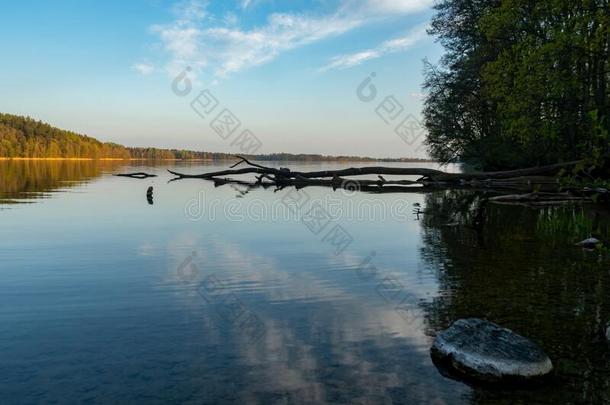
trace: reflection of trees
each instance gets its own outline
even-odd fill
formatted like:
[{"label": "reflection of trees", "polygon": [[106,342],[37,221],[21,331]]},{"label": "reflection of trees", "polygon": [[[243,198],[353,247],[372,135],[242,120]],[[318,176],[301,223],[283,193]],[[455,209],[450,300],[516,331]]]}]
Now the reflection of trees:
[{"label": "reflection of trees", "polygon": [[610,400],[609,369],[610,353],[601,333],[610,316],[608,257],[596,252],[586,252],[574,246],[575,238],[592,229],[602,237],[608,235],[609,213],[584,211],[582,207],[534,209],[522,206],[487,204],[483,207],[478,196],[458,191],[447,191],[426,196],[426,217],[422,222],[423,243],[422,260],[436,272],[439,282],[440,294],[424,309],[433,333],[445,328],[456,319],[473,316],[486,318],[507,327],[540,343],[554,361],[558,382],[562,387],[548,386],[539,391],[498,395],[481,390],[477,391],[475,402],[489,403],[494,395],[505,400],[513,395],[507,403],[513,403],[524,394],[531,401],[566,403],[578,399],[579,403],[606,403]]},{"label": "reflection of trees", "polygon": [[65,160],[49,161],[21,161],[5,160],[0,162],[0,203],[5,203],[15,199],[22,199],[41,198],[45,192],[49,192],[60,188],[73,187],[88,181],[101,175],[102,171],[113,170],[123,163],[115,161],[69,161]]}]

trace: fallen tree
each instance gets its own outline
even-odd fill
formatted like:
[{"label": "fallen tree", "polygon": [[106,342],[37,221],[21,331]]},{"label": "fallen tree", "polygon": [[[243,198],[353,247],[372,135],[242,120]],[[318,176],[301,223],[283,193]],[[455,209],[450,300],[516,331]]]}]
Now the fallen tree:
[{"label": "fallen tree", "polygon": [[[216,187],[226,184],[235,184],[251,187],[274,187],[278,190],[287,187],[294,187],[298,189],[310,186],[332,187],[334,191],[339,188],[350,190],[378,193],[399,192],[420,192],[435,188],[463,188],[491,190],[510,190],[531,193],[527,194],[519,194],[519,201],[530,199],[541,203],[541,195],[554,195],[555,197],[544,198],[544,202],[590,201],[589,194],[567,192],[559,193],[560,185],[557,176],[561,170],[573,167],[580,161],[569,162],[531,168],[496,172],[462,173],[453,173],[427,168],[410,168],[374,166],[334,170],[312,171],[295,171],[282,167],[278,168],[268,167],[250,161],[244,157],[238,155],[239,161],[226,170],[197,174],[188,174],[167,170],[176,177],[172,181],[184,179],[201,179],[213,181]],[[418,176],[418,179],[385,179],[383,175],[392,176]],[[233,177],[248,174],[255,174],[255,180],[244,180]],[[378,179],[355,179],[351,176],[376,175]],[[235,168],[244,163],[247,167]]]},{"label": "fallen tree", "polygon": [[[191,175],[167,170],[180,178],[200,178],[205,179],[229,175],[252,174],[262,174],[273,175],[285,178],[328,178],[344,176],[377,175],[405,175],[422,176],[420,180],[436,182],[449,182],[494,179],[507,179],[542,175],[551,176],[556,174],[562,169],[572,167],[580,161],[568,162],[532,168],[494,172],[466,173],[451,173],[439,170],[427,168],[406,168],[374,166],[336,170],[313,171],[309,172],[293,171],[287,168],[272,168],[253,163],[241,156],[237,156],[240,160],[229,169],[221,171]],[[242,169],[232,169],[245,162],[250,166]]]}]

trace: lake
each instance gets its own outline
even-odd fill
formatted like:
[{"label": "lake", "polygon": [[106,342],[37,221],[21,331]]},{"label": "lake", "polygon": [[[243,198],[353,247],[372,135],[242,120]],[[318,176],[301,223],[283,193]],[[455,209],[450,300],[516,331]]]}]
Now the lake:
[{"label": "lake", "polygon": [[[610,348],[602,333],[610,317],[610,264],[606,252],[586,251],[573,244],[592,233],[608,235],[609,212],[597,207],[532,207],[482,203],[486,192],[464,190],[379,194],[315,187],[298,190],[249,189],[239,185],[216,187],[209,181],[190,179],[171,182],[167,168],[194,174],[227,168],[229,162],[164,164],[56,161],[52,162],[0,161],[0,394],[3,403],[67,403],[404,404],[598,404],[610,402]],[[434,335],[462,317],[482,317],[509,328],[541,345],[555,364],[555,373],[545,385],[525,389],[476,387],[441,375],[431,361],[429,351]],[[365,163],[281,163],[297,170],[369,165]],[[159,176],[144,180],[116,177],[112,173],[146,171]],[[154,186],[153,201],[146,200],[147,187]],[[419,204],[425,214],[413,214],[414,204]]]}]

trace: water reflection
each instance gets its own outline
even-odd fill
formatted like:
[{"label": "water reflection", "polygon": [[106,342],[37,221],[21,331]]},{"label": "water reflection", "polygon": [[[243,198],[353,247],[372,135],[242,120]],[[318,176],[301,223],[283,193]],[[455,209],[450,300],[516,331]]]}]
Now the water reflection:
[{"label": "water reflection", "polygon": [[[429,338],[424,332],[425,317],[417,304],[437,290],[433,274],[420,272],[417,262],[417,226],[413,218],[378,210],[389,209],[396,196],[379,196],[373,217],[344,211],[333,220],[350,231],[355,241],[341,256],[296,218],[277,219],[248,215],[248,202],[264,206],[263,212],[273,212],[290,191],[252,190],[237,199],[235,189],[197,180],[166,183],[164,167],[146,168],[160,175],[156,180],[143,181],[103,175],[79,188],[79,193],[57,193],[45,203],[3,212],[0,305],[0,392],[21,402],[125,402],[266,403],[448,403],[466,402],[469,388],[440,377],[428,359]],[[381,282],[390,276],[408,292],[414,321],[407,322],[379,292]],[[207,211],[209,202],[245,202],[236,208],[239,219],[227,217],[222,209],[212,218],[205,214],[193,219],[185,213],[186,204],[202,192],[211,200],[201,200]],[[236,299],[265,326],[262,338],[252,340],[235,319]],[[197,292],[201,282],[212,276],[223,282],[224,293],[210,304]],[[362,261],[374,250],[378,278],[359,277]],[[195,278],[179,276],[179,266],[190,256],[199,269]],[[373,198],[369,195],[348,196],[338,191],[334,195],[339,207],[349,207],[349,201]],[[312,199],[323,201],[330,189],[307,188]],[[154,185],[155,202],[151,207],[143,198],[150,184]],[[407,195],[403,204],[407,207],[421,201],[421,195]],[[192,172],[216,168],[192,167]]]},{"label": "water reflection", "polygon": [[0,160],[0,204],[11,204],[23,202],[31,202],[36,199],[47,198],[48,194],[55,191],[79,186],[100,176],[103,172],[112,171],[124,164],[118,161],[97,161],[63,160],[38,161],[34,160]]},{"label": "water reflection", "polygon": [[538,390],[520,392],[475,390],[474,403],[518,402],[531,403],[576,403],[597,404],[610,402],[609,370],[610,353],[603,335],[606,323],[610,318],[610,280],[608,256],[606,252],[588,252],[574,246],[575,242],[596,233],[606,239],[610,222],[608,212],[594,207],[531,208],[520,206],[485,204],[481,196],[459,191],[437,193],[425,196],[429,213],[422,222],[423,244],[421,255],[424,263],[436,272],[441,293],[424,306],[432,334],[447,327],[454,320],[466,317],[483,317],[507,327],[540,343],[554,362],[557,372],[553,383]]},{"label": "water reflection", "polygon": [[[80,193],[58,193],[44,203],[2,212],[0,268],[0,393],[16,402],[153,402],[301,404],[308,403],[349,404],[387,403],[422,404],[602,403],[609,399],[609,349],[599,332],[610,316],[608,298],[608,263],[604,252],[587,252],[572,245],[586,232],[607,240],[609,220],[605,211],[519,207],[485,204],[484,194],[461,191],[398,195],[345,194],[324,188],[306,188],[311,198],[324,204],[332,194],[331,216],[353,236],[353,242],[341,255],[294,216],[271,215],[291,190],[236,189],[198,180],[169,182],[163,165],[144,169],[160,175],[156,180],[137,180],[109,176],[110,171],[129,171],[133,168],[63,162],[20,168],[2,163],[2,173],[12,173],[3,190],[21,199],[24,191],[43,193],[81,183]],[[552,385],[529,391],[493,391],[468,386],[441,376],[432,363],[428,351],[434,334],[460,317],[483,316],[538,341],[554,360],[558,373]],[[265,331],[255,339],[243,322],[253,314]],[[188,172],[202,172],[227,166],[188,167]],[[143,198],[154,184],[154,206]],[[424,213],[419,218],[410,211],[416,203]],[[208,295],[201,295],[202,282],[206,282]],[[396,305],[405,302],[408,316]],[[399,199],[403,210],[392,211]],[[197,212],[188,211],[192,200]]]},{"label": "water reflection", "polygon": [[[351,403],[453,404],[469,392],[464,386],[444,380],[431,365],[428,354],[429,339],[424,333],[423,316],[416,316],[417,321],[408,323],[394,309],[378,298],[375,280],[358,278],[360,258],[347,256],[339,258],[333,256],[294,251],[282,253],[280,257],[267,251],[267,255],[246,250],[240,244],[216,241],[207,246],[199,239],[187,237],[169,248],[174,261],[169,267],[168,282],[180,286],[176,293],[184,302],[185,309],[193,319],[202,319],[202,339],[227,351],[222,374],[228,374],[231,401],[242,403]],[[262,339],[254,339],[236,322],[221,313],[232,310],[220,306],[235,306],[234,300],[210,303],[197,292],[199,281],[211,275],[218,275],[226,289],[240,300],[247,309],[261,320],[265,330]],[[193,250],[186,261],[195,263],[196,267],[184,272],[185,261],[181,254],[189,249]],[[381,262],[379,268],[386,273],[394,269]],[[226,267],[226,263],[232,263],[230,270],[226,269],[219,274],[215,269]],[[201,374],[210,374],[210,370],[200,369]],[[411,288],[418,282],[404,283]],[[403,279],[413,277],[403,273]],[[291,262],[300,263],[296,267]]]}]

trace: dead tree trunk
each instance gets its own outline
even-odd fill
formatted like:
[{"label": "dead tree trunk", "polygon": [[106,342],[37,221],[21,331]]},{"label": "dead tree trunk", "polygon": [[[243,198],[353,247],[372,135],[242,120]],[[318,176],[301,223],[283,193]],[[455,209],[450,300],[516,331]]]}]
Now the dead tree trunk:
[{"label": "dead tree trunk", "polygon": [[[168,170],[171,173],[180,178],[200,178],[205,179],[230,175],[257,174],[272,175],[287,178],[329,178],[345,176],[378,175],[402,175],[423,176],[420,180],[436,182],[452,182],[493,179],[512,179],[520,177],[539,176],[551,176],[557,174],[561,169],[574,166],[577,161],[517,170],[494,172],[468,173],[450,173],[434,169],[424,168],[404,168],[375,166],[335,170],[313,171],[309,172],[293,171],[287,168],[275,168],[267,167],[248,161],[245,157],[237,156],[241,159],[228,170],[198,174],[186,174]],[[232,169],[244,162],[250,166],[242,169]]]},{"label": "dead tree trunk", "polygon": [[[522,194],[530,192],[559,192],[560,186],[556,176],[560,170],[574,166],[577,162],[570,162],[538,167],[497,172],[463,173],[452,173],[426,168],[405,168],[377,166],[318,171],[293,171],[287,168],[271,168],[252,162],[238,155],[239,161],[226,170],[199,174],[186,174],[168,170],[172,174],[176,176],[172,181],[189,178],[196,178],[214,181],[215,185],[234,184],[265,188],[274,186],[278,189],[289,187],[301,188],[311,186],[319,186],[377,193],[394,192],[420,192],[433,188],[457,188],[507,190],[520,192],[521,199],[529,195],[539,201],[541,194]],[[419,176],[417,180],[397,179],[386,180],[382,175]],[[254,173],[256,181],[250,181],[223,176],[236,176]],[[589,199],[578,194],[565,198],[557,198],[552,201],[566,200],[571,201]],[[377,175],[378,180],[348,178],[348,176],[361,176],[363,175]],[[249,167],[235,169],[241,164],[247,164]],[[564,193],[557,196],[564,197]]]}]

